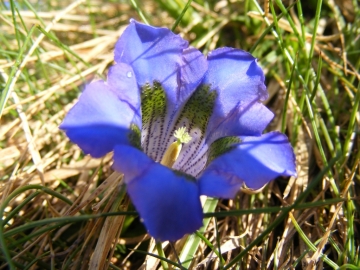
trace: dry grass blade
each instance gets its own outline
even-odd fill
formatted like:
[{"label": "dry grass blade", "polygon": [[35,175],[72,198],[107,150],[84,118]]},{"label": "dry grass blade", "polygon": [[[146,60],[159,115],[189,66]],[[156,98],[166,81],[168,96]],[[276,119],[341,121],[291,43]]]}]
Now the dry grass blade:
[{"label": "dry grass blade", "polygon": [[70,215],[70,216],[75,214],[81,210],[83,208],[88,205],[96,198],[102,193],[105,191],[107,192],[111,192],[116,188],[119,186],[121,179],[122,181],[122,176],[117,172],[115,172],[110,176],[98,186],[94,192],[83,198],[81,203],[71,210],[69,209],[67,213],[65,213],[66,216]]},{"label": "dry grass blade", "polygon": [[[124,216],[107,217],[104,224],[102,227],[101,232],[97,241],[93,256],[91,258],[89,265],[89,269],[108,269],[109,264],[111,260],[116,244],[117,240],[119,237],[125,218]],[[124,194],[124,188],[122,188],[123,192],[122,196],[121,195],[121,191],[114,192],[113,195],[115,197],[120,197],[120,199],[116,199],[114,205],[113,203],[111,207],[111,211],[117,211],[122,201],[122,197]],[[129,199],[127,199],[125,204],[120,208],[122,211],[126,211],[128,207],[129,203]],[[112,245],[113,247],[110,253],[109,253]]]},{"label": "dry grass blade", "polygon": [[[239,192],[233,200],[212,200],[210,215],[206,215],[206,228],[198,234],[177,241],[171,249],[168,242],[162,243],[163,253],[147,232],[122,187],[122,175],[111,168],[112,153],[94,160],[69,141],[58,127],[86,85],[94,80],[106,78],[107,70],[114,60],[113,48],[132,17],[141,22],[141,15],[153,25],[171,28],[188,0],[104,1],[91,0],[61,1],[2,1],[0,8],[0,88],[7,90],[2,94],[0,136],[0,195],[3,212],[0,239],[3,251],[0,255],[0,269],[150,269],[175,268],[171,263],[178,264],[174,249],[188,269],[320,269],[338,266],[342,269],[360,268],[359,247],[360,136],[359,91],[360,70],[359,51],[359,5],[357,1],[345,0],[308,1],[250,0],[192,1],[175,32],[206,54],[219,47],[232,47],[251,51],[264,71],[269,97],[265,104],[275,115],[265,132],[280,130],[286,134],[296,150],[298,178],[276,179],[257,193]],[[323,176],[322,170],[340,154],[340,159]],[[282,216],[298,198],[303,199],[289,215]],[[314,179],[319,181],[309,193],[306,188],[314,183]],[[165,263],[149,253],[164,257],[169,261]]]}]

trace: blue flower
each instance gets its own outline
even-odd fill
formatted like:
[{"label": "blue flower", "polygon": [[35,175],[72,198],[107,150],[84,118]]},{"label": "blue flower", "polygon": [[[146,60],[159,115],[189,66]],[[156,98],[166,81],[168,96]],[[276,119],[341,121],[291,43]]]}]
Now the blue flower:
[{"label": "blue flower", "polygon": [[252,189],[258,189],[277,176],[296,176],[294,153],[286,136],[278,132],[261,134],[274,115],[260,102],[268,98],[263,72],[252,55],[239,49],[221,48],[210,52],[206,57],[180,37],[167,29],[148,26],[132,20],[115,46],[115,65],[110,68],[107,81],[95,81],[88,85],[73,108],[69,112],[60,127],[74,143],[78,144],[85,153],[97,158],[114,151],[114,169],[123,173],[128,192],[148,231],[157,240],[177,240],[185,234],[195,232],[202,224],[202,211],[199,196],[205,195],[223,198],[233,198],[243,184]]}]

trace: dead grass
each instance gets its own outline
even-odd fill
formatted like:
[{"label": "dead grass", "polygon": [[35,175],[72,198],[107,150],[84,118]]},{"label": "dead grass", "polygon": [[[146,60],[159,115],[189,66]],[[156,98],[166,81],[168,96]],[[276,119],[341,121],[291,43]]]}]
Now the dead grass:
[{"label": "dead grass", "polygon": [[[66,1],[53,3],[35,14],[27,7],[13,15],[11,10],[1,7],[0,20],[1,41],[4,45],[0,50],[0,82],[3,89],[8,86],[1,118],[0,135],[0,190],[4,219],[9,217],[1,232],[14,267],[20,269],[155,269],[167,265],[151,254],[158,254],[155,242],[144,232],[123,189],[118,187],[122,177],[111,169],[111,154],[101,159],[93,159],[83,155],[78,147],[70,142],[57,128],[86,82],[98,77],[104,77],[113,60],[113,47],[131,17],[138,17],[132,5],[115,2],[78,0],[71,3]],[[254,195],[241,193],[233,200],[218,202],[217,212],[239,210],[232,215],[210,218],[209,224],[203,233],[208,242],[201,240],[192,254],[191,269],[218,269],[233,262],[231,269],[313,269],[334,268],[321,258],[325,256],[339,266],[353,265],[359,268],[359,222],[358,218],[359,166],[359,112],[355,113],[355,124],[352,130],[350,126],[359,93],[359,41],[352,39],[351,33],[358,39],[360,26],[348,26],[357,23],[354,1],[336,1],[328,0],[314,42],[314,54],[309,68],[316,72],[320,59],[323,65],[319,75],[319,86],[311,104],[315,117],[313,121],[303,99],[306,87],[314,87],[317,76],[312,74],[306,86],[301,81],[300,76],[306,79],[306,57],[292,58],[300,71],[291,73],[293,67],[279,44],[278,38],[269,31],[263,39],[263,48],[254,51],[265,70],[270,97],[268,106],[277,114],[269,129],[281,130],[284,112],[286,115],[285,129],[296,150],[298,178],[280,179],[269,184],[261,193]],[[193,2],[189,23],[178,28],[181,34],[206,52],[220,46],[236,46],[249,50],[274,20],[269,9],[266,18],[252,6],[252,11],[245,14],[237,10],[245,10],[242,3],[235,1],[219,1],[213,8]],[[158,1],[144,1],[140,8],[153,24],[171,27],[175,20]],[[282,31],[281,42],[291,56],[296,55],[297,38],[287,16],[277,22],[277,31]],[[303,192],[309,194],[302,203],[265,237],[258,239],[281,214],[282,209],[293,205]],[[177,264],[174,248],[178,255],[184,253],[189,239],[185,237],[173,246],[166,242],[162,244],[166,258]],[[312,191],[306,190],[337,154],[339,144],[342,151],[335,164],[329,168]],[[313,18],[305,18],[305,46],[310,46],[314,34],[311,30]],[[293,7],[289,14],[301,34],[301,20]],[[237,261],[233,261],[242,251],[256,242],[255,246]],[[0,257],[0,269],[8,269],[4,252]],[[31,29],[34,29],[27,46],[22,48]],[[290,99],[284,111],[287,91]],[[316,138],[317,132],[320,136],[321,148]],[[250,213],[242,214],[243,209],[250,209]],[[315,245],[313,250],[305,238]],[[292,73],[293,85],[288,87]],[[243,36],[235,36],[234,31],[240,32]],[[223,263],[215,251],[222,254]],[[297,229],[292,215],[301,229]],[[305,10],[307,1],[301,1]]]}]

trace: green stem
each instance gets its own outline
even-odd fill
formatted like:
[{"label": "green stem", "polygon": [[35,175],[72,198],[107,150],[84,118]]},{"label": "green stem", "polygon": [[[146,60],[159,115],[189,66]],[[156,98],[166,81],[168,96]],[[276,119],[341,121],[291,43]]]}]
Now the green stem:
[{"label": "green stem", "polygon": [[186,12],[189,7],[190,7],[192,0],[188,0],[188,1],[184,8],[179,16],[176,20],[171,30],[174,31],[182,19]]},{"label": "green stem", "polygon": [[[161,242],[157,241],[156,240],[156,245],[157,251],[158,253],[161,258],[166,258]],[[162,267],[163,267],[163,269],[167,270],[169,268],[167,262],[162,259],[160,259]]]}]

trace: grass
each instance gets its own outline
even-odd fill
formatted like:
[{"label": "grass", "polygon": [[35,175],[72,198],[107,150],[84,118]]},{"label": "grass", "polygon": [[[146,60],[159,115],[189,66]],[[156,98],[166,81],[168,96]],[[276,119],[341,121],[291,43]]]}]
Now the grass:
[{"label": "grass", "polygon": [[[0,2],[0,118],[0,192],[1,196],[0,257],[0,269],[139,269],[143,264],[148,268],[222,269],[360,269],[359,217],[360,169],[359,105],[360,101],[360,4],[353,0],[282,1],[278,0],[211,1],[199,0],[95,1],[91,0],[65,1],[9,1]],[[241,48],[255,54],[265,72],[270,97],[266,104],[276,115],[268,130],[280,130],[288,135],[296,153],[298,178],[278,179],[270,183],[261,193],[251,195],[241,192],[232,200],[219,201],[209,198],[204,203],[205,218],[203,229],[175,243],[156,243],[148,236],[124,190],[116,188],[122,178],[111,170],[111,155],[97,160],[84,155],[77,146],[70,143],[58,127],[86,83],[96,78],[106,77],[107,68],[112,65],[114,44],[132,17],[149,24],[172,28],[205,53],[222,46]]]}]

